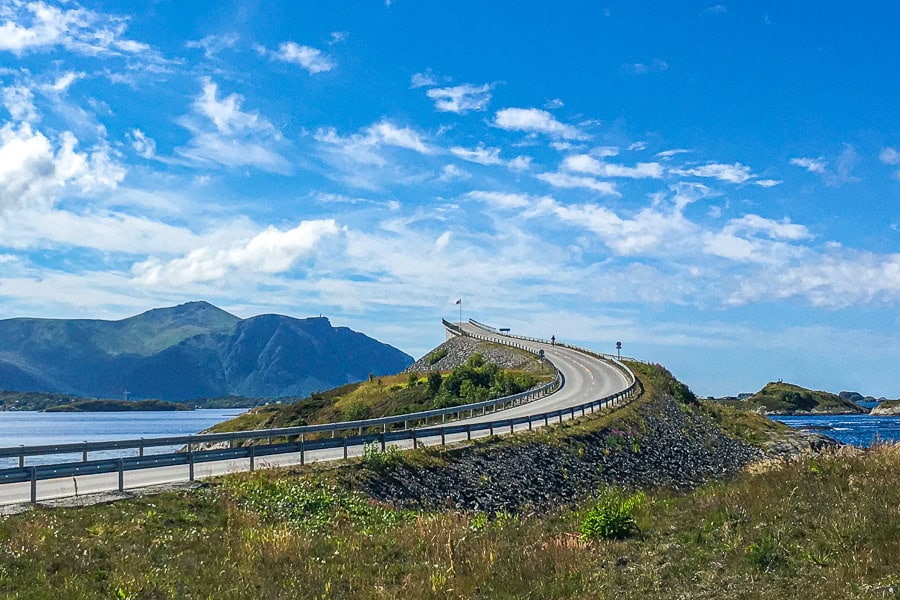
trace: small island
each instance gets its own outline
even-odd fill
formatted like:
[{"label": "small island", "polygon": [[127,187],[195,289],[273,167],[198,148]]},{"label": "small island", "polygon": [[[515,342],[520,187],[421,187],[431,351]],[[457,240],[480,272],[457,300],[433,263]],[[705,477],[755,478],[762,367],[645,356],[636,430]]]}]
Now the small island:
[{"label": "small island", "polygon": [[868,414],[868,409],[838,395],[822,391],[814,391],[793,384],[780,382],[769,382],[758,392],[746,398],[738,400],[722,400],[723,403],[738,409],[752,411],[761,414],[777,416],[808,415]]},{"label": "small island", "polygon": [[138,411],[189,411],[194,410],[192,406],[186,404],[156,400],[149,400],[131,401],[107,399],[99,399],[97,400],[81,400],[66,404],[46,408],[41,412],[115,412]]}]

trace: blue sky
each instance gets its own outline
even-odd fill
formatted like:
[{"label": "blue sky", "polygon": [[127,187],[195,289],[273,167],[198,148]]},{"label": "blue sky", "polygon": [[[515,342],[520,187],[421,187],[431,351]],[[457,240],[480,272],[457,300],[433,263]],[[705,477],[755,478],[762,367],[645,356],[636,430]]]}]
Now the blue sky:
[{"label": "blue sky", "polygon": [[40,2],[0,0],[0,316],[122,318],[150,308],[203,298],[243,317],[271,311],[301,317],[322,314],[419,356],[441,341],[440,317],[453,318],[461,297],[464,317],[610,352],[621,339],[626,354],[665,364],[701,395],[754,391],[775,378],[819,389],[900,397],[900,248],[900,53],[896,48],[900,6],[894,3],[776,2],[387,2]]}]

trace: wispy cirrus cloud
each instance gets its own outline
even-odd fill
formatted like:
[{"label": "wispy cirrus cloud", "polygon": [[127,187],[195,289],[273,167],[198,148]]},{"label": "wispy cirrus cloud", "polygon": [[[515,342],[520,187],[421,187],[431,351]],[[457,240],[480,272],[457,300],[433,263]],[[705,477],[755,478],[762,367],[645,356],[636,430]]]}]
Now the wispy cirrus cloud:
[{"label": "wispy cirrus cloud", "polygon": [[282,141],[281,133],[257,111],[243,110],[244,97],[236,93],[220,97],[218,84],[208,77],[200,79],[202,90],[193,103],[194,112],[178,119],[178,123],[192,133],[192,138],[187,145],[176,148],[176,153],[187,160],[202,164],[229,167],[249,166],[275,173],[286,174],[291,171],[290,162],[278,151]]},{"label": "wispy cirrus cloud", "polygon": [[479,144],[475,149],[469,149],[458,146],[454,146],[450,148],[450,153],[457,157],[467,161],[489,166],[492,165],[501,165],[516,170],[523,170],[528,168],[531,162],[531,158],[527,156],[518,156],[512,159],[506,160],[502,159],[500,155],[502,149],[485,147],[485,144]]},{"label": "wispy cirrus cloud", "polygon": [[837,158],[834,168],[830,168],[829,162],[822,157],[814,158],[804,157],[792,158],[788,163],[805,169],[811,173],[819,175],[826,184],[831,187],[837,187],[849,183],[858,182],[859,178],[852,174],[859,160],[858,156],[853,146],[845,143],[844,149]]}]

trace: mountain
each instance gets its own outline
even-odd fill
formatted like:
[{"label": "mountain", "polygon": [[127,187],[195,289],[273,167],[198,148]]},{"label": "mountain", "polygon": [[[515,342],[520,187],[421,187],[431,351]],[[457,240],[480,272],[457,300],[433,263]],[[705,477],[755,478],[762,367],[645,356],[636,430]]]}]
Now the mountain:
[{"label": "mountain", "polygon": [[393,347],[343,327],[332,327],[327,317],[300,319],[271,314],[241,319],[206,302],[193,302],[174,307],[156,309],[119,321],[14,318],[0,321],[0,390],[54,392],[93,397],[121,397],[127,389],[132,398],[152,398],[179,401],[229,395],[269,397],[305,395],[374,376],[399,372],[411,363],[413,358]]}]

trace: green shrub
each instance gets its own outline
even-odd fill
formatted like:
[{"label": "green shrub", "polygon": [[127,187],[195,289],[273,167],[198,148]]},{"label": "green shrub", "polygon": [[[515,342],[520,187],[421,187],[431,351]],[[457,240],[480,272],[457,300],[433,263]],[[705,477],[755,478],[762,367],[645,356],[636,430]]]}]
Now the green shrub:
[{"label": "green shrub", "polygon": [[376,471],[381,472],[398,463],[402,460],[401,450],[396,445],[388,445],[383,451],[378,443],[369,443],[364,446],[362,459],[364,465]]},{"label": "green shrub", "polygon": [[448,348],[441,348],[436,350],[429,355],[427,359],[428,365],[432,366],[448,355]]},{"label": "green shrub", "polygon": [[605,539],[623,539],[637,533],[639,529],[633,515],[634,510],[645,500],[645,493],[639,492],[627,497],[622,492],[615,490],[608,490],[603,494],[595,505],[589,509],[582,521],[579,530],[583,538],[590,540]]}]

